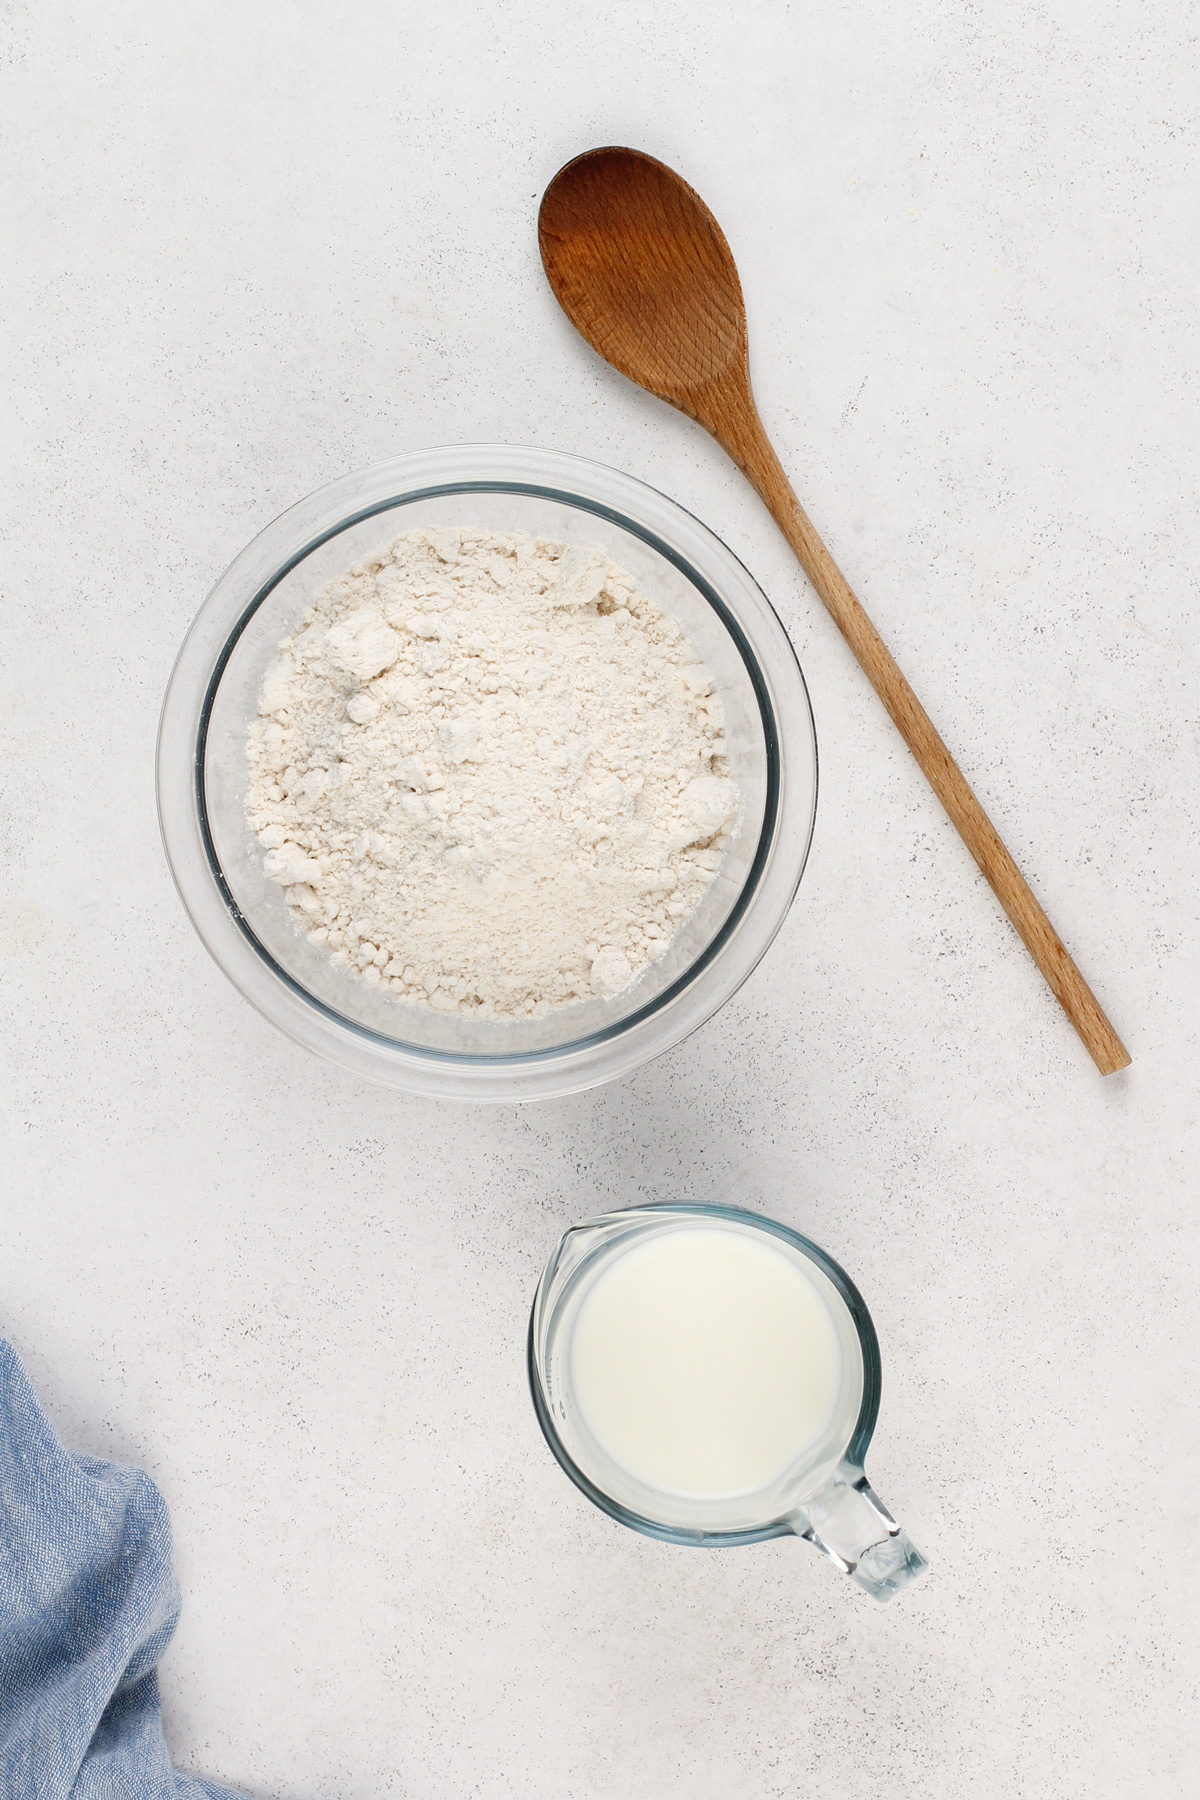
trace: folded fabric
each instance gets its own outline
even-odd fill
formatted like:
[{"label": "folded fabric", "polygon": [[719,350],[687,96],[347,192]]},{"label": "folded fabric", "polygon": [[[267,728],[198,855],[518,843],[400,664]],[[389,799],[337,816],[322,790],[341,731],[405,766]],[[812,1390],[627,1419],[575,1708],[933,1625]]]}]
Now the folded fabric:
[{"label": "folded fabric", "polygon": [[13,1348],[0,1338],[0,1795],[5,1800],[229,1800],[241,1800],[230,1788],[173,1770],[162,1731],[157,1664],[172,1635],[181,1603],[172,1569],[169,1521],[163,1497],[143,1471],[68,1452],[59,1444]]}]

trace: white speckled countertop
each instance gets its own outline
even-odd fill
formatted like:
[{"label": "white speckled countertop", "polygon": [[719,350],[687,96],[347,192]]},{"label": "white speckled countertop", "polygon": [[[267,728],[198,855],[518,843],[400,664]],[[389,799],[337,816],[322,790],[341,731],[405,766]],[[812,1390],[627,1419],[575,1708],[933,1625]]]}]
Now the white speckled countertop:
[{"label": "white speckled countertop", "polygon": [[[1,995],[6,1018],[0,1315],[69,1444],[147,1466],[170,1501],[186,1611],[163,1670],[167,1731],[177,1761],[273,1800],[719,1800],[821,1795],[1172,1800],[1197,1766],[1197,877],[1197,45],[1185,10],[1092,0],[987,11],[965,1],[493,3],[69,7],[12,8],[4,73],[7,412],[0,665]],[[559,1104],[474,1112],[356,1085],[274,1034],[210,964],[174,895],[157,838],[151,762],[161,692],[185,627],[222,566],[278,510],[339,472],[434,442],[493,439],[553,445],[647,476],[705,518],[756,571],[794,634],[817,712],[823,786],[813,858],[789,922],[757,976],[699,1035],[625,1083]],[[876,1314],[886,1375],[871,1475],[933,1565],[923,1584],[883,1610],[794,1541],[720,1554],[666,1548],[618,1529],[567,1484],[541,1442],[524,1387],[523,1328],[538,1268],[568,1221],[637,1199],[717,1194],[769,1207],[847,1264]],[[615,139],[671,160],[714,206],[743,270],[761,408],[800,491],[1131,1047],[1130,1071],[1098,1078],[756,500],[700,431],[621,381],[573,336],[542,281],[532,226],[541,187],[569,154]]]}]

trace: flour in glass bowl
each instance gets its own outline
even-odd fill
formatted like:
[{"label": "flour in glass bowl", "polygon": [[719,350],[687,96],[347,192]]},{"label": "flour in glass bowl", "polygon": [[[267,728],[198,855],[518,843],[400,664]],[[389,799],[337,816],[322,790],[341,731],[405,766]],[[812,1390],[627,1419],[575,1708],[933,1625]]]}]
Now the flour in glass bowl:
[{"label": "flour in glass bowl", "polygon": [[328,585],[279,648],[248,734],[250,823],[298,924],[341,965],[402,1000],[488,1020],[528,1016],[597,996],[614,997],[662,954],[715,875],[739,809],[739,790],[727,769],[722,702],[682,628],[597,549],[480,530],[413,530]]}]

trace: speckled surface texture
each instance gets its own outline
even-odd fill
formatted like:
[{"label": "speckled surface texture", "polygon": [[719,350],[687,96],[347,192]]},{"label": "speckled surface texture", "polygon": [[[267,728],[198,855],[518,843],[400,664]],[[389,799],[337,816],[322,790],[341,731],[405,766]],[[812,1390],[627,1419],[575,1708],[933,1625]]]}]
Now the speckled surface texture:
[{"label": "speckled surface texture", "polygon": [[[5,455],[0,757],[5,1090],[0,1315],[69,1444],[145,1464],[170,1500],[186,1608],[163,1674],[169,1739],[180,1763],[278,1799],[763,1800],[793,1796],[1182,1797],[1197,1763],[1197,950],[1196,37],[1185,7],[725,3],[575,4],[67,6],[54,1],[5,13]],[[714,1023],[630,1081],[566,1102],[480,1113],[356,1085],[274,1034],[211,965],[175,898],[157,838],[151,765],[159,701],[184,629],[223,565],[277,511],[334,475],[409,448],[456,440],[529,441],[591,456],[653,480],[707,520],[756,571],[793,633],[815,700],[823,783],[814,853],[796,907],[764,966]],[[875,1311],[886,1375],[872,1478],[933,1564],[926,1582],[884,1610],[792,1541],[730,1554],[663,1548],[610,1524],[565,1482],[540,1440],[524,1387],[523,1328],[538,1268],[567,1222],[639,1199],[710,1195],[768,1206],[846,1263]],[[699,431],[601,366],[557,313],[535,257],[536,197],[570,153],[615,139],[673,161],[715,208],[743,271],[760,405],[801,494],[1127,1039],[1133,1068],[1101,1082],[752,494]]]}]

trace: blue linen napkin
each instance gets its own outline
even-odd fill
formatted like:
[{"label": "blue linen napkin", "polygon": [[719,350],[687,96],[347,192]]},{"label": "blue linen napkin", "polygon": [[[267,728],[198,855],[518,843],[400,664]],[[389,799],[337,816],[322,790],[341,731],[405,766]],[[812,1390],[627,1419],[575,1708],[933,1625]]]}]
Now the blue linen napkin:
[{"label": "blue linen napkin", "polygon": [[243,1800],[227,1787],[173,1770],[162,1731],[157,1666],[178,1619],[180,1600],[172,1566],[167,1507],[151,1479],[140,1470],[70,1453],[61,1446],[12,1347],[0,1338],[0,1797],[4,1800],[222,1800]]}]

